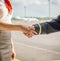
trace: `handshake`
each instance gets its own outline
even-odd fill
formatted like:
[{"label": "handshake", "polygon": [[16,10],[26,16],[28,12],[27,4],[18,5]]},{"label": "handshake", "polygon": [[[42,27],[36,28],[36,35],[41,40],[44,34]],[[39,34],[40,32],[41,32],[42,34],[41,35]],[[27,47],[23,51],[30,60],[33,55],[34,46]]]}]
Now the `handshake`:
[{"label": "handshake", "polygon": [[35,24],[31,26],[26,26],[22,25],[10,24],[5,23],[1,22],[0,23],[0,30],[4,30],[11,31],[19,31],[23,32],[24,36],[25,35],[29,38],[35,35],[39,34],[40,28],[41,27],[37,24]]},{"label": "handshake", "polygon": [[38,24],[37,24],[30,26],[26,27],[26,30],[24,30],[23,34],[29,38],[30,38],[35,35],[38,35],[39,34],[39,30],[40,30],[38,26]]}]

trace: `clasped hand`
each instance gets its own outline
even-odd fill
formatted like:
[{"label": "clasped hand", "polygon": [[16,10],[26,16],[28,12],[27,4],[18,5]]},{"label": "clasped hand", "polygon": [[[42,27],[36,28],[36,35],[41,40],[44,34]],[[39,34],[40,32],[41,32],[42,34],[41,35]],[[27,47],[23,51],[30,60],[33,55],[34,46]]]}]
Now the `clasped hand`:
[{"label": "clasped hand", "polygon": [[28,37],[29,38],[30,38],[35,35],[37,35],[37,31],[36,33],[34,26],[29,26],[27,27],[28,31],[23,33],[25,34],[24,35]]}]

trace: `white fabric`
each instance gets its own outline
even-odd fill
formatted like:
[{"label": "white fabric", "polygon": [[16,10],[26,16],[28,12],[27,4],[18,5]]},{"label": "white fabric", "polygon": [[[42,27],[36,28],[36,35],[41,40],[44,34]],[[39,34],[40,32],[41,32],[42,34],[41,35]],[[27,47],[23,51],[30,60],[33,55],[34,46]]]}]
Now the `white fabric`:
[{"label": "white fabric", "polygon": [[2,12],[2,16],[3,15],[0,19],[1,22],[10,23],[11,25],[12,22],[11,21],[12,13],[11,15],[7,13],[9,12],[8,11],[4,3],[0,1],[0,12]]},{"label": "white fabric", "polygon": [[[11,32],[7,31],[0,30],[0,61],[11,61],[11,50],[12,52],[11,47]],[[8,11],[6,7],[5,6],[4,2],[3,2],[0,0],[0,17],[1,17],[0,19],[1,22],[10,23],[11,23],[11,16],[12,15],[8,14]],[[2,14],[3,15],[2,18],[1,16]]]}]

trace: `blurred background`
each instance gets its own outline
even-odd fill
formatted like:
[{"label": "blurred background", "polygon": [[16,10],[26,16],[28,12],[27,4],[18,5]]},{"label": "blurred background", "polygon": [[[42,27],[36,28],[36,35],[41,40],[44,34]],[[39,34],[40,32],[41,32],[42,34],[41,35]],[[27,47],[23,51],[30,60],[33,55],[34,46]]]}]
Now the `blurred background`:
[{"label": "blurred background", "polygon": [[[22,61],[47,61],[60,60],[60,32],[58,32],[46,35],[37,35],[36,37],[36,35],[31,38],[29,38],[22,34],[24,33],[17,31],[13,32],[15,31],[12,31],[12,37],[14,44],[16,53],[16,57]],[[12,23],[17,24],[19,24],[28,25],[26,26],[31,25],[36,23],[50,21],[51,19],[56,18],[59,14],[60,16],[60,0],[12,0],[14,1],[11,0],[13,7],[13,12]]]},{"label": "blurred background", "polygon": [[14,8],[14,12],[13,17],[17,17],[15,16],[22,17],[39,17],[37,18],[44,17],[50,17],[48,16],[53,17],[55,17],[60,14],[60,0],[12,0],[13,8]]}]

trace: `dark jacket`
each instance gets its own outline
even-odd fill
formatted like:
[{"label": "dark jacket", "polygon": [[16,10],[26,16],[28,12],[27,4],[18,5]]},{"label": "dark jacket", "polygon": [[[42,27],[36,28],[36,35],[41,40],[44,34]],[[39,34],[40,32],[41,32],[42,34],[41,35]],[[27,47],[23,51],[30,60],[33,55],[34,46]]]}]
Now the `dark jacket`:
[{"label": "dark jacket", "polygon": [[[34,24],[33,26],[35,27],[35,30],[39,34],[40,31],[40,26],[41,26],[41,34],[48,34],[54,32],[60,31],[60,20],[59,19],[54,19],[51,22],[44,22],[44,23],[41,23],[38,25],[38,24]],[[39,25],[40,25],[40,26]]]}]

